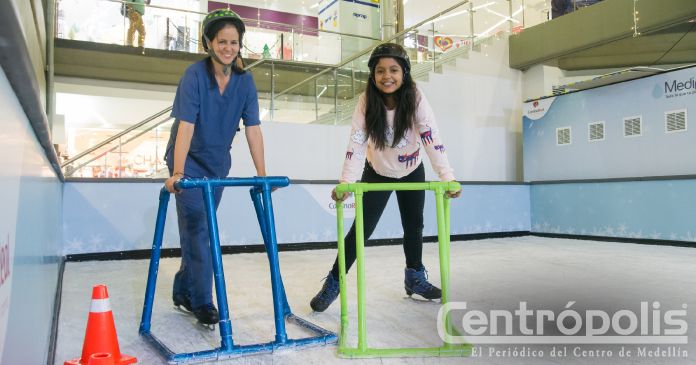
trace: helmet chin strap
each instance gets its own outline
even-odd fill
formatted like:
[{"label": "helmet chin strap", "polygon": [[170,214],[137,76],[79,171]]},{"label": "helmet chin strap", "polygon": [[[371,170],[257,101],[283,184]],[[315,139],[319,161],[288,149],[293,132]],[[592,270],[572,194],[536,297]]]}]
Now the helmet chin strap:
[{"label": "helmet chin strap", "polygon": [[218,63],[222,65],[223,70],[222,68],[223,73],[225,76],[229,76],[231,74],[231,70],[232,66],[236,59],[236,57],[233,59],[231,63],[227,64],[226,64],[216,55],[214,51],[210,45],[210,41],[206,36],[205,38],[208,44],[207,50],[207,54],[214,60]]}]

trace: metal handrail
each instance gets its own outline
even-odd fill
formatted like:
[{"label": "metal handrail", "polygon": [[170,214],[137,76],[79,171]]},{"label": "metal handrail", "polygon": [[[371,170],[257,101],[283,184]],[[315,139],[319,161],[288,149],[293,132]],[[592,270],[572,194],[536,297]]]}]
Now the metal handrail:
[{"label": "metal handrail", "polygon": [[61,168],[62,168],[104,146],[125,135],[131,131],[136,129],[146,124],[160,116],[171,111],[172,107],[170,106],[159,112],[129,127],[113,136],[94,146],[93,146],[61,164]]},{"label": "metal handrail", "polygon": [[[374,46],[370,46],[357,53],[336,65],[332,66],[289,87],[276,95],[276,96],[280,96],[284,95],[298,87],[302,84],[315,79],[333,70],[338,69],[355,60],[371,52],[374,48]],[[453,10],[461,6],[470,2],[470,0],[464,0],[447,9],[440,12],[412,26],[397,33],[383,42],[383,43],[390,42],[416,29],[426,23],[432,21]]]},{"label": "metal handrail", "polygon": [[266,63],[274,63],[284,65],[296,66],[301,67],[329,68],[334,65],[321,63],[311,62],[307,62],[291,60],[286,60],[270,58],[262,58],[257,60],[256,60],[250,65],[245,67],[244,70],[247,71],[260,65]]},{"label": "metal handrail", "polygon": [[246,71],[247,71],[255,67],[260,64],[265,62],[267,59],[262,58],[257,60],[250,65],[244,68],[245,70]]},{"label": "metal handrail", "polygon": [[65,175],[67,176],[71,176],[73,172],[77,171],[91,162],[96,160],[100,158],[106,154],[114,151],[123,145],[128,143],[136,139],[145,134],[154,128],[169,121],[174,118],[170,117],[166,117],[149,128],[140,132],[124,141],[97,156],[95,156],[88,160],[73,168],[72,172]]}]

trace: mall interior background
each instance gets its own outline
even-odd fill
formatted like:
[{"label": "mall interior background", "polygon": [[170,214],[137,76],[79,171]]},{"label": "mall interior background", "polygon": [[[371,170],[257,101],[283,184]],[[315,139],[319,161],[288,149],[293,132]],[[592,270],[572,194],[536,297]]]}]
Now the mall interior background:
[{"label": "mall interior background", "polygon": [[[249,21],[243,53],[248,65],[261,57],[331,65],[375,43],[380,37],[380,15],[377,7],[345,2],[291,0],[287,1],[247,1],[229,5],[241,15],[259,21]],[[90,79],[57,75],[56,80],[56,115],[52,133],[62,161],[66,161],[77,154],[132,125],[170,106],[176,88],[175,84],[150,84]],[[98,149],[92,153],[94,160],[81,168],[81,161],[72,165],[79,168],[67,177],[153,177],[166,175],[162,158],[171,125],[170,120],[113,150]],[[215,2],[153,0],[144,17],[146,28],[145,48],[174,50],[185,52],[199,52],[198,18],[209,8],[228,5]],[[119,4],[106,0],[61,0],[57,2],[56,38],[123,45],[128,22],[118,11]],[[340,126],[348,124],[348,119],[326,122],[335,102],[328,96],[335,81],[340,89],[354,89],[349,99],[365,85],[363,80],[348,84],[342,74],[337,81],[329,77],[320,79],[314,84],[317,97],[277,98],[271,106],[266,93],[260,93],[261,115],[264,122],[307,124],[338,124],[338,129],[324,128],[330,139],[345,134]],[[511,1],[489,1],[477,0],[473,3],[475,33],[481,39],[499,36],[522,29],[523,23],[529,26],[547,19],[549,8],[544,0]],[[448,13],[436,22],[426,24],[418,29],[422,35],[405,38],[404,42],[413,48],[418,41],[420,46],[410,55],[416,61],[426,61],[432,54],[467,46],[470,42],[469,4]],[[441,1],[434,5],[421,1],[404,1],[403,6],[403,22],[399,29],[407,28],[458,3],[454,1]],[[307,178],[332,179],[336,174],[331,169],[329,174],[318,177],[313,174]],[[292,129],[292,126],[275,125],[270,128]],[[352,105],[347,105],[344,114],[352,114]],[[514,15],[512,23],[506,19],[511,10]],[[121,138],[127,141],[136,131]],[[170,8],[183,9],[187,11],[174,11]],[[305,129],[297,129],[301,135]]]}]

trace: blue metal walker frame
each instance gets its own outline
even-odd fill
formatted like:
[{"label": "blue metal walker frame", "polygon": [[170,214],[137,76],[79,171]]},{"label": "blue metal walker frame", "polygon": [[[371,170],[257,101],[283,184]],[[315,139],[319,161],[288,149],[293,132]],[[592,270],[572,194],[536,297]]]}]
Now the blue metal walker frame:
[{"label": "blue metal walker frame", "polygon": [[[284,187],[289,185],[288,177],[254,177],[248,178],[204,179],[182,179],[174,185],[178,189],[201,188],[207,213],[216,297],[219,308],[220,321],[218,325],[221,337],[221,347],[210,350],[176,354],[151,333],[150,329],[156,282],[167,210],[170,194],[165,188],[161,188],[153,243],[143,310],[139,333],[164,356],[169,363],[183,363],[209,361],[275,351],[281,348],[331,344],[337,342],[337,335],[294,315],[289,307],[279,268],[278,253],[271,193],[273,187]],[[214,188],[226,186],[251,186],[250,192],[262,234],[269,262],[273,298],[275,329],[275,341],[250,345],[235,345],[233,341],[219,239],[217,219],[214,202]],[[316,336],[297,339],[288,339],[285,328],[285,319],[316,334]]]}]

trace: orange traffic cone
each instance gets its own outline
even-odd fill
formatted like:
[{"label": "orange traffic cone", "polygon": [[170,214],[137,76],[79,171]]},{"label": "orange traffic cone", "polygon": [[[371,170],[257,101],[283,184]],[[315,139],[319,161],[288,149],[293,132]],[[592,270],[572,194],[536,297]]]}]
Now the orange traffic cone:
[{"label": "orange traffic cone", "polygon": [[[117,336],[106,285],[95,285],[93,288],[91,304],[81,358],[71,360],[64,362],[64,365],[88,365],[97,360],[96,364],[115,365],[123,365],[136,363],[137,359],[132,356],[121,354],[119,348]],[[92,355],[97,355],[95,360]],[[97,361],[108,361],[103,363]]]}]

